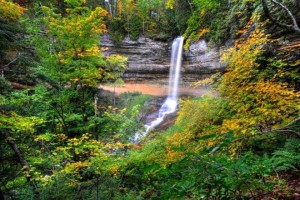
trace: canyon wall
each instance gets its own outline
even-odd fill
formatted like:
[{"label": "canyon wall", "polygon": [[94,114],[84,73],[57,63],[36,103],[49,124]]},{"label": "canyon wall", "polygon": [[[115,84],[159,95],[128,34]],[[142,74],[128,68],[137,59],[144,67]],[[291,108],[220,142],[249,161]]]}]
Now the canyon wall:
[{"label": "canyon wall", "polygon": [[[155,41],[145,37],[141,37],[135,41],[125,38],[119,46],[114,45],[107,34],[101,36],[101,50],[104,55],[119,54],[128,58],[127,67],[126,71],[124,75],[125,80],[139,81],[144,80],[149,80],[162,81],[167,79],[169,74],[171,47],[171,43]],[[220,62],[220,52],[215,48],[208,48],[206,43],[203,39],[190,45],[189,51],[184,51],[182,72],[182,80],[188,82],[205,78],[214,73],[224,71],[226,66],[225,63]]]}]

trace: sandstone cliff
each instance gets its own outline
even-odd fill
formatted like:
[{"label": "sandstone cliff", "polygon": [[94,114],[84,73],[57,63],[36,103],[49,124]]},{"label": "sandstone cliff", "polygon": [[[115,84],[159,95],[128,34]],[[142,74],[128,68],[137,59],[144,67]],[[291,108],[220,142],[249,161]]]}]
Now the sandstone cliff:
[{"label": "sandstone cliff", "polygon": [[[101,37],[101,49],[104,55],[119,54],[128,57],[127,69],[123,77],[127,80],[162,80],[167,79],[170,65],[171,44],[166,42],[154,41],[145,37],[141,37],[136,41],[130,40],[129,38],[125,38],[120,46],[115,46],[109,38],[110,37],[106,34]],[[214,73],[225,70],[225,64],[220,62],[220,52],[216,49],[209,49],[204,39],[190,45],[189,51],[185,52],[183,56],[182,79],[185,81],[197,80],[208,76]]]}]

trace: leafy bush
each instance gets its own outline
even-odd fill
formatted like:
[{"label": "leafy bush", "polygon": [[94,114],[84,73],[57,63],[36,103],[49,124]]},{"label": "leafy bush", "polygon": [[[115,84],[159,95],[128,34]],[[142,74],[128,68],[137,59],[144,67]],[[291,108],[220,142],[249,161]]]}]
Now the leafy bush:
[{"label": "leafy bush", "polygon": [[130,36],[131,39],[133,40],[137,40],[142,32],[143,30],[143,26],[145,26],[145,22],[143,22],[141,18],[137,15],[134,15],[129,19],[128,24],[128,32]]},{"label": "leafy bush", "polygon": [[108,21],[108,27],[109,31],[108,32],[110,36],[110,38],[113,42],[114,44],[119,45],[120,45],[125,36],[126,33],[125,28],[125,23],[124,19],[117,17],[114,18]]}]

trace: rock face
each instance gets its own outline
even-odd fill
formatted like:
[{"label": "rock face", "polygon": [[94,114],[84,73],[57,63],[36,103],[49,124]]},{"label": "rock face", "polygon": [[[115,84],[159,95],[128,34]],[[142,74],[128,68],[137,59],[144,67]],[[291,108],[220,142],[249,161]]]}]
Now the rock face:
[{"label": "rock face", "polygon": [[197,42],[190,45],[189,51],[185,52],[183,58],[184,58],[183,63],[184,73],[189,74],[201,74],[203,75],[207,74],[209,75],[217,72],[224,71],[226,64],[220,61],[220,53],[217,48],[209,49],[207,46],[206,42],[204,40],[200,40]]},{"label": "rock face", "polygon": [[[110,37],[106,34],[101,37],[101,50],[104,55],[119,54],[128,58],[127,67],[124,77],[127,80],[132,80],[136,81],[143,80],[167,80],[169,74],[171,50],[171,44],[169,43],[154,41],[145,37],[141,37],[136,41],[130,40],[128,37],[123,40],[121,46],[115,46],[109,38]],[[222,71],[225,69],[225,64],[220,62],[220,53],[215,49],[208,49],[206,42],[202,40],[192,44],[188,52],[184,52],[182,70],[182,79],[187,82],[204,78],[214,73]]]}]

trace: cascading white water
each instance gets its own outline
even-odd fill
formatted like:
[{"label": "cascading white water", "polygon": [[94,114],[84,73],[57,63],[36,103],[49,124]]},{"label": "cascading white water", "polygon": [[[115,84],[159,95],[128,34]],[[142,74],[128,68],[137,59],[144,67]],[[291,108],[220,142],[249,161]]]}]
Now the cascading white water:
[{"label": "cascading white water", "polygon": [[168,98],[170,98],[177,99],[179,82],[180,75],[180,71],[182,59],[183,41],[183,37],[179,37],[175,39],[172,46],[171,63],[169,77],[169,89]]},{"label": "cascading white water", "polygon": [[183,43],[183,37],[181,36],[176,38],[173,42],[172,47],[170,68],[169,77],[168,96],[165,101],[161,107],[159,111],[158,116],[155,120],[145,125],[145,132],[137,132],[132,140],[133,142],[137,143],[139,140],[141,136],[145,136],[149,131],[159,125],[164,119],[167,115],[175,112],[178,104],[178,89],[180,78],[180,71],[182,59]]}]

